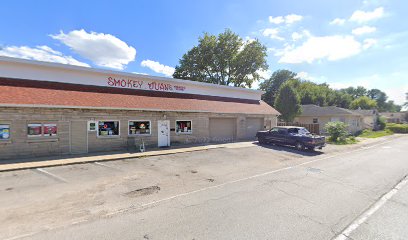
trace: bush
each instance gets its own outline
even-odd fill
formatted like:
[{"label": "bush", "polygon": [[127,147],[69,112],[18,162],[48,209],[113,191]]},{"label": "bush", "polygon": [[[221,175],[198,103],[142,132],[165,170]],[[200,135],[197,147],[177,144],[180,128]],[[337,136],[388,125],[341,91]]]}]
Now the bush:
[{"label": "bush", "polygon": [[386,122],[384,117],[379,117],[378,119],[377,117],[377,122],[378,130],[384,130],[386,126]]},{"label": "bush", "polygon": [[342,122],[329,122],[325,125],[325,129],[326,131],[329,135],[329,140],[334,142],[343,141],[345,140],[348,134],[348,133],[347,129],[348,125]]},{"label": "bush", "polygon": [[392,123],[388,123],[386,126],[386,130],[393,131],[391,132],[398,133],[408,133],[408,124],[400,124]]}]

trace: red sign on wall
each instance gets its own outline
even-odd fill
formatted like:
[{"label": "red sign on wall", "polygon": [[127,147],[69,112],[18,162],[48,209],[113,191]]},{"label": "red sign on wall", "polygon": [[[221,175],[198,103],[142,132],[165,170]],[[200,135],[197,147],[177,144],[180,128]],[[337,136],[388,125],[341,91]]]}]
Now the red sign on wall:
[{"label": "red sign on wall", "polygon": [[108,85],[112,87],[129,88],[135,89],[150,90],[156,91],[173,92],[181,92],[185,91],[186,87],[184,86],[179,85],[175,85],[168,83],[152,81],[153,82],[148,82],[143,80],[123,79],[117,79],[112,77],[108,77],[107,82]]}]

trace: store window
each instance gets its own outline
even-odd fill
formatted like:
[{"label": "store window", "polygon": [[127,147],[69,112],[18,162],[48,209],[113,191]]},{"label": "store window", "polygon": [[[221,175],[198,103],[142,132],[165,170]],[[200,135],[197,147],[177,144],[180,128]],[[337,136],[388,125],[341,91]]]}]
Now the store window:
[{"label": "store window", "polygon": [[9,140],[10,138],[10,125],[8,124],[0,124],[0,141],[3,140]]},{"label": "store window", "polygon": [[185,133],[187,134],[192,133],[192,121],[178,120],[176,122],[176,133]]},{"label": "store window", "polygon": [[129,121],[128,130],[128,134],[131,135],[150,135],[151,131],[151,122],[149,121]]},{"label": "store window", "polygon": [[27,125],[27,133],[28,137],[53,137],[57,136],[57,124],[53,123],[31,123]]},{"label": "store window", "polygon": [[119,121],[99,121],[98,124],[98,136],[119,136]]}]

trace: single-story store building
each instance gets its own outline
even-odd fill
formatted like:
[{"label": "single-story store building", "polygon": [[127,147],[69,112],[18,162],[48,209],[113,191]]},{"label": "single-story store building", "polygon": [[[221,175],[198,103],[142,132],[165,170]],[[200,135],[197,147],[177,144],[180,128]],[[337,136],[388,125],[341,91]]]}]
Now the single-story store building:
[{"label": "single-story store building", "polygon": [[256,131],[276,126],[279,113],[273,108],[261,100],[262,91],[169,78],[157,77],[114,71],[4,57],[0,57],[0,159],[40,156],[78,154],[106,151],[137,149],[142,142],[147,146],[162,147],[178,144],[237,141],[254,139]]}]

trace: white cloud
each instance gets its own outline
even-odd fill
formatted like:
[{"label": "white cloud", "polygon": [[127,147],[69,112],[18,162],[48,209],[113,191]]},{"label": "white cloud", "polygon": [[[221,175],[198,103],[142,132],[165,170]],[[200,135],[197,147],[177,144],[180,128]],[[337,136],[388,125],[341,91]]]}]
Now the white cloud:
[{"label": "white cloud", "polygon": [[288,25],[302,20],[303,18],[303,16],[295,14],[288,14],[290,15],[282,16],[276,16],[278,17],[269,16],[269,22],[275,24],[279,24],[284,23],[288,24]]},{"label": "white cloud", "polygon": [[166,76],[171,77],[173,74],[175,70],[175,68],[168,66],[162,64],[158,62],[150,60],[144,60],[141,62],[141,66],[143,67],[147,67],[154,71],[155,72],[163,74]]},{"label": "white cloud", "polygon": [[383,17],[384,13],[384,9],[383,7],[379,7],[374,10],[370,12],[371,11],[364,11],[358,10],[353,13],[349,20],[352,21],[360,23],[366,22]]},{"label": "white cloud", "polygon": [[290,14],[286,16],[285,17],[285,21],[287,24],[291,24],[295,22],[300,21],[303,19],[303,16],[294,14]]},{"label": "white cloud", "polygon": [[370,39],[365,39],[363,42],[363,49],[367,49],[372,47],[373,46],[377,44],[377,40],[376,39],[368,38]]},{"label": "white cloud", "polygon": [[285,22],[284,17],[280,16],[276,17],[269,16],[269,21],[270,23],[279,24]]},{"label": "white cloud", "polygon": [[329,23],[329,24],[334,25],[344,25],[346,21],[345,19],[337,18],[336,18]]},{"label": "white cloud", "polygon": [[38,46],[34,48],[29,47],[25,46],[9,46],[0,48],[0,55],[4,56],[34,60],[59,63],[80,66],[89,67],[89,65],[85,63],[79,61],[70,56],[63,55],[62,53],[51,48],[47,46]]},{"label": "white cloud", "polygon": [[304,37],[303,36],[303,35],[297,32],[293,32],[291,36],[293,41],[296,41]]},{"label": "white cloud", "polygon": [[345,36],[336,35],[330,36],[316,37],[312,36],[300,46],[296,47],[287,47],[281,52],[276,54],[276,56],[282,55],[278,63],[299,63],[306,62],[311,63],[317,60],[324,59],[328,59],[329,61],[333,61],[346,58],[357,54],[362,51],[362,47],[361,43],[355,40],[353,36]]},{"label": "white cloud", "polygon": [[147,73],[133,72],[132,73],[140,75],[149,75]]},{"label": "white cloud", "polygon": [[72,31],[66,34],[62,31],[58,34],[49,36],[60,41],[71,48],[74,51],[83,57],[92,61],[95,65],[122,70],[130,62],[135,60],[136,54],[135,48],[129,46],[124,42],[113,35],[101,33],[91,32],[89,33],[82,29]]},{"label": "white cloud", "polygon": [[279,29],[277,28],[266,28],[268,29],[264,29],[262,33],[264,37],[270,37],[272,39],[276,39],[282,41],[284,40],[284,38],[279,36]]},{"label": "white cloud", "polygon": [[301,32],[293,32],[291,36],[293,41],[296,41],[305,37],[310,37],[311,35],[309,31],[308,30],[304,30]]},{"label": "white cloud", "polygon": [[270,78],[272,74],[272,71],[268,69],[269,70],[257,70],[257,72],[260,76],[261,78],[266,79]]},{"label": "white cloud", "polygon": [[300,71],[302,72],[297,73],[296,77],[301,79],[308,80],[314,80],[314,78],[309,75],[310,74],[304,71]]},{"label": "white cloud", "polygon": [[356,28],[352,30],[352,33],[355,35],[361,35],[375,32],[377,29],[375,27],[365,26],[361,26],[363,27]]}]

